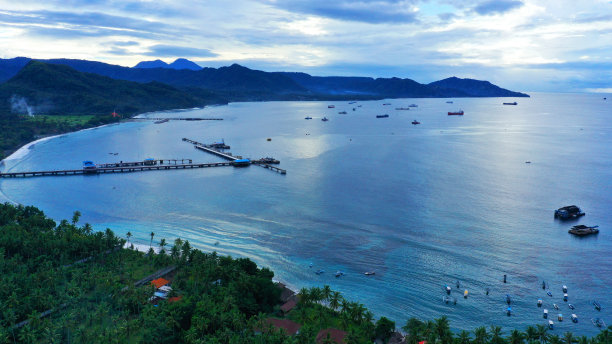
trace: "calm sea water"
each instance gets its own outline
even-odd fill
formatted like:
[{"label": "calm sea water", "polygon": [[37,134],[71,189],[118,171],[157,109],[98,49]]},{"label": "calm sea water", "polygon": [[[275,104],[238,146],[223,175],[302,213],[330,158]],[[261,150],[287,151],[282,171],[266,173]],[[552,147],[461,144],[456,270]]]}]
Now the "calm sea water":
[{"label": "calm sea water", "polygon": [[[35,145],[23,159],[5,161],[4,171],[80,168],[83,159],[98,163],[146,159],[190,158],[198,162],[221,161],[180,140],[185,137],[206,143],[224,139],[232,153],[252,158],[277,157],[288,175],[281,175],[256,166],[237,168],[232,167],[92,176],[50,177],[0,181],[2,196],[14,202],[37,205],[55,219],[70,218],[74,210],[82,211],[82,223],[89,222],[99,231],[109,227],[123,237],[130,230],[137,242],[148,244],[151,230],[156,240],[188,239],[196,248],[249,258],[274,270],[277,278],[296,288],[329,285],[350,299],[361,301],[378,315],[396,320],[399,328],[412,315],[426,320],[447,315],[454,329],[472,329],[481,325],[499,325],[507,330],[545,322],[536,302],[541,297],[553,318],[561,312],[566,320],[556,325],[554,333],[597,334],[590,318],[599,317],[612,324],[612,103],[597,95],[563,94],[534,94],[530,99],[517,99],[519,106],[504,106],[500,103],[514,99],[455,99],[452,105],[444,99],[408,99],[364,102],[333,102],[337,108],[329,110],[324,102],[289,102],[239,103],[190,111],[157,113],[153,116],[223,117],[224,121],[131,122],[70,134]],[[588,215],[575,222],[555,222],[552,210],[570,204],[578,204]],[[577,239],[566,232],[574,224],[600,225],[600,235]],[[452,285],[457,306],[442,303],[444,284]],[[562,300],[562,284],[569,286],[569,302],[577,308],[572,312]],[[513,317],[506,316],[505,294],[513,298]],[[589,302],[596,299],[605,307],[598,313]],[[549,283],[552,299],[541,288],[542,279]],[[466,116],[447,116],[447,111],[464,110]],[[394,110],[412,103],[419,106],[408,111]],[[576,313],[581,321],[573,325],[569,314]],[[391,117],[379,120],[374,116],[386,113]],[[376,271],[376,276],[363,276],[364,271]],[[467,300],[461,297],[465,288],[470,292]],[[347,274],[335,279],[337,269]],[[410,123],[415,118],[422,124],[415,126]],[[560,311],[553,310],[552,303],[560,305]],[[453,287],[458,279],[462,288]],[[505,273],[509,283],[501,282]],[[316,276],[317,269],[327,271]],[[329,122],[319,120],[327,115]]]}]

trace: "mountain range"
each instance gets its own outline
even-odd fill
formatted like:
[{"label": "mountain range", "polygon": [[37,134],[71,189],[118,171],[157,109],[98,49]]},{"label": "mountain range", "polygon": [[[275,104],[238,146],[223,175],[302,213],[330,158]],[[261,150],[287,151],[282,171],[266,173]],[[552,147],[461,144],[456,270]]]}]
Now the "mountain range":
[{"label": "mountain range", "polygon": [[161,60],[142,62],[131,68],[94,61],[67,59],[34,60],[23,57],[9,59],[0,59],[0,111],[10,110],[11,99],[21,97],[45,113],[107,113],[118,107],[127,114],[173,108],[200,106],[212,103],[223,103],[234,101],[353,99],[412,98],[427,97],[528,97],[527,94],[507,90],[485,81],[453,77],[427,84],[422,84],[407,78],[332,77],[312,76],[306,73],[272,72],[259,71],[235,64],[227,67],[213,68],[203,68],[186,59],[178,59],[169,65]]}]

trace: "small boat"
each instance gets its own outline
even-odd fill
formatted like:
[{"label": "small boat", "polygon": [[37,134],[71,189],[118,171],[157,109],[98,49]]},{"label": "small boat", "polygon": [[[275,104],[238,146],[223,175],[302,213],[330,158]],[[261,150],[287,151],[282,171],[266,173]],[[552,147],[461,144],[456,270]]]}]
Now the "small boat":
[{"label": "small boat", "polygon": [[347,104],[355,104],[356,102],[357,101],[352,101]]},{"label": "small boat", "polygon": [[554,328],[554,322],[551,320],[549,320],[548,324],[548,328],[551,330],[555,329]]},{"label": "small boat", "polygon": [[367,271],[369,272],[365,272],[364,275],[368,276],[375,275],[375,272],[373,271]]},{"label": "small boat", "polygon": [[336,278],[340,277],[344,275],[344,273],[340,271],[337,271],[335,275]]},{"label": "small boat", "polygon": [[488,295],[489,295],[490,291],[490,288],[486,288],[485,290],[485,294]]},{"label": "small boat", "polygon": [[154,124],[160,124],[165,123],[169,121],[169,119],[165,118],[167,119],[161,119],[154,122]]},{"label": "small boat", "polygon": [[464,111],[462,110],[454,112],[448,112],[449,117],[451,115],[457,115],[461,116],[464,115]]},{"label": "small boat", "polygon": [[563,285],[562,288],[563,293],[567,293],[567,286],[565,285]]},{"label": "small boat", "polygon": [[506,302],[507,304],[511,304],[512,303],[511,298],[507,293],[506,296]]},{"label": "small boat", "polygon": [[456,299],[452,297],[448,296],[443,296],[443,303],[444,301],[447,305],[450,302],[454,302],[455,305],[456,303]]},{"label": "small boat", "polygon": [[391,105],[391,103],[384,103],[381,105],[386,106]]},{"label": "small boat", "polygon": [[418,105],[416,104],[410,104],[409,107],[418,107]]},{"label": "small boat", "polygon": [[267,138],[267,141],[271,141],[272,139],[271,138]]},{"label": "small boat", "polygon": [[549,310],[545,309],[543,311],[543,318],[547,319],[548,317],[548,311]]},{"label": "small boat", "polygon": [[376,118],[387,118],[390,116],[387,114],[383,114],[385,115],[376,115]]},{"label": "small boat", "polygon": [[326,117],[324,117],[320,120],[324,121],[328,121],[330,120]]},{"label": "small boat", "polygon": [[309,268],[312,268],[313,267],[313,263],[310,263],[309,266]]},{"label": "small boat", "polygon": [[568,304],[568,307],[573,310],[575,309],[575,306],[572,304]]},{"label": "small boat", "polygon": [[451,292],[451,287],[447,285],[446,284],[445,289],[446,292],[449,296]]},{"label": "small boat", "polygon": [[567,206],[559,208],[560,209],[555,210],[554,215],[555,218],[558,218],[562,220],[575,219],[579,217],[584,216],[585,214],[579,207],[575,205],[570,205],[572,206]]},{"label": "small boat", "polygon": [[512,309],[511,307],[507,307],[507,310],[506,311],[508,316],[511,316],[512,314]]},{"label": "small boat", "polygon": [[328,108],[335,108],[335,105],[328,105]]},{"label": "small boat", "polygon": [[395,110],[410,110],[410,108],[408,107],[398,107],[400,108],[395,108]]},{"label": "small boat", "polygon": [[326,271],[322,270],[317,270],[315,273],[318,275],[320,275]]},{"label": "small boat", "polygon": [[517,105],[517,102],[504,102],[503,105]]},{"label": "small boat", "polygon": [[553,307],[557,310],[559,310],[559,308],[557,304],[553,304]]},{"label": "small boat", "polygon": [[595,301],[591,302],[593,303],[595,309],[599,311],[601,311],[601,306],[599,302]]},{"label": "small boat", "polygon": [[595,319],[591,319],[594,326],[602,328],[602,327],[605,328],[606,326],[604,321],[600,318],[593,318]]},{"label": "small boat", "polygon": [[304,118],[307,120],[309,120],[313,118],[309,116],[308,116]]},{"label": "small boat", "polygon": [[542,281],[542,288],[543,290],[546,289],[546,285],[545,281]]},{"label": "small boat", "polygon": [[414,120],[411,122],[413,125],[417,125],[421,123],[420,122],[416,120]]},{"label": "small boat", "polygon": [[578,322],[578,318],[576,314],[571,314],[571,319],[573,323],[577,323]]},{"label": "small boat", "polygon": [[453,104],[453,101],[446,101],[447,104]]},{"label": "small boat", "polygon": [[552,297],[552,294],[549,290],[547,293],[548,296]]},{"label": "small boat", "polygon": [[466,300],[468,297],[468,290],[467,289],[465,290],[463,295]]},{"label": "small boat", "polygon": [[460,283],[457,279],[456,284],[456,288],[459,289],[460,287]]},{"label": "small boat", "polygon": [[567,232],[569,233],[578,236],[584,236],[592,234],[596,234],[600,232],[599,231],[598,226],[575,225]]},{"label": "small boat", "polygon": [[542,307],[543,302],[542,299],[538,299],[537,304],[538,307]]},{"label": "small boat", "polygon": [[558,314],[558,318],[557,318],[559,322],[562,322],[563,320],[563,315],[562,314]]},{"label": "small boat", "polygon": [[340,111],[342,112],[338,112],[338,114],[347,114],[347,112],[345,111]]},{"label": "small boat", "polygon": [[568,294],[566,294],[568,293],[564,294],[563,299],[563,301],[567,302],[568,300]]}]

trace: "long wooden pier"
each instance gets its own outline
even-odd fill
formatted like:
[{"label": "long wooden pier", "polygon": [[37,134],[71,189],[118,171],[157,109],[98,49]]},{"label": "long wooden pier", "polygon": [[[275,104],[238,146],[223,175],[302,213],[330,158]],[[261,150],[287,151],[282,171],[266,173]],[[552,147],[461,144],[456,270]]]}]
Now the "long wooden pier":
[{"label": "long wooden pier", "polygon": [[132,118],[132,120],[149,120],[160,121],[170,120],[189,121],[220,121],[224,119],[222,118],[191,118],[187,117],[173,118],[159,118],[148,117],[144,118]]},{"label": "long wooden pier", "polygon": [[[221,150],[215,148],[214,145],[206,144],[193,140],[187,138],[183,138],[182,140],[189,143],[193,144],[195,148],[209,153],[220,157],[233,162],[233,161],[243,158],[239,156],[235,156],[230,153],[221,151]],[[286,170],[273,166],[268,163],[265,163],[260,160],[253,160],[248,163],[255,165],[277,172],[281,174],[286,174]]]},{"label": "long wooden pier", "polygon": [[122,173],[167,170],[203,168],[230,166],[234,165],[230,162],[219,162],[217,163],[198,163],[182,164],[148,165],[132,166],[110,167],[97,168],[93,170],[76,169],[72,170],[57,170],[41,171],[19,172],[0,173],[0,178],[18,178],[29,177],[52,176],[86,175],[92,175],[108,173]]},{"label": "long wooden pier", "polygon": [[125,162],[121,161],[117,163],[97,164],[96,165],[97,168],[126,167],[137,166],[162,165],[165,163],[167,165],[172,165],[183,164],[192,164],[192,159],[147,159],[143,161],[129,162]]}]

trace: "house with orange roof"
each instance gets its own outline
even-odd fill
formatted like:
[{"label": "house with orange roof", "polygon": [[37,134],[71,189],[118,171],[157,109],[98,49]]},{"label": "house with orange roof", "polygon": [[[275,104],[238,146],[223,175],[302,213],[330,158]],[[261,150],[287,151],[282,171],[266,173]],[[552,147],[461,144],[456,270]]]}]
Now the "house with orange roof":
[{"label": "house with orange roof", "polygon": [[159,278],[152,281],[151,280],[151,284],[155,286],[156,289],[158,289],[170,283],[169,281],[163,278]]}]

